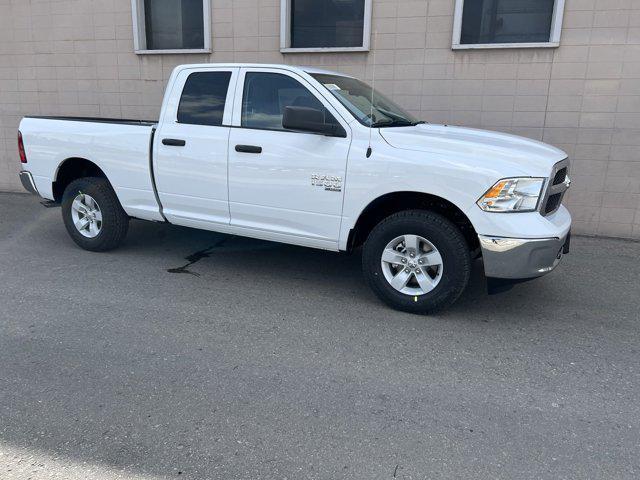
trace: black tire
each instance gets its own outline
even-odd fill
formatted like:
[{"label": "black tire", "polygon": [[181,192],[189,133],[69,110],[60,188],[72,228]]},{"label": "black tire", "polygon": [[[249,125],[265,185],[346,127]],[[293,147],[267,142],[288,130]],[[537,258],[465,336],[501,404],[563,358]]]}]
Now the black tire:
[{"label": "black tire", "polygon": [[[107,251],[118,247],[125,239],[128,229],[129,218],[123,209],[115,193],[107,180],[99,177],[84,177],[71,182],[64,191],[61,204],[63,221],[70,236],[77,245],[86,250],[97,252]],[[75,226],[72,216],[71,207],[74,200],[79,193],[88,194],[93,198],[100,208],[102,219],[100,231],[95,237],[91,238],[82,235]]]},{"label": "black tire", "polygon": [[[471,268],[471,261],[469,249],[464,237],[458,228],[450,221],[437,213],[421,210],[408,210],[391,215],[379,223],[368,236],[363,249],[363,269],[366,282],[379,298],[394,309],[419,314],[429,314],[450,306],[462,294],[469,280]],[[442,260],[442,273],[439,282],[434,289],[421,295],[408,295],[397,290],[386,280],[381,263],[383,251],[389,242],[402,235],[418,235],[429,241],[440,253]]]}]

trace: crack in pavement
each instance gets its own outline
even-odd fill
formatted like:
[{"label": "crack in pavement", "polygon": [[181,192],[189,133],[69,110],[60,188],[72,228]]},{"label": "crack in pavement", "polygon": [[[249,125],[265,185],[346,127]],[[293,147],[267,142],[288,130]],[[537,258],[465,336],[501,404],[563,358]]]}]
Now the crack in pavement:
[{"label": "crack in pavement", "polygon": [[183,273],[188,274],[199,277],[200,275],[199,273],[190,271],[188,268],[203,258],[208,258],[215,249],[223,245],[228,239],[234,237],[225,237],[220,240],[214,244],[202,250],[192,253],[184,258],[189,262],[184,265],[176,268],[170,268],[165,271],[172,273]]}]

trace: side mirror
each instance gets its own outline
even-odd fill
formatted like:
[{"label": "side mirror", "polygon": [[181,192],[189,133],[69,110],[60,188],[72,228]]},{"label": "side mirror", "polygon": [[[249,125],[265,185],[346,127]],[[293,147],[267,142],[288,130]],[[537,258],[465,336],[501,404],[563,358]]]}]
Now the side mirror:
[{"label": "side mirror", "polygon": [[285,129],[322,134],[327,136],[346,137],[346,132],[337,122],[331,123],[326,123],[325,119],[325,115],[321,110],[309,107],[293,106],[287,106],[284,110],[282,124]]}]

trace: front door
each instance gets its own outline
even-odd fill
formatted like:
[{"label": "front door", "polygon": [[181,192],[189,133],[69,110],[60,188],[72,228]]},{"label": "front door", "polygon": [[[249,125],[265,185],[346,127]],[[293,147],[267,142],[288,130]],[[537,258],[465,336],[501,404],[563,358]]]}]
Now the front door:
[{"label": "front door", "polygon": [[213,68],[181,71],[174,82],[173,91],[168,95],[169,100],[155,136],[154,169],[157,188],[165,217],[173,224],[215,229],[216,225],[228,225],[229,219],[227,172],[227,159],[233,92],[239,68]]},{"label": "front door", "polygon": [[[297,74],[277,69],[246,68],[241,70],[238,81],[229,146],[229,206],[232,226],[267,233],[262,237],[336,250],[339,233],[347,159],[351,138],[349,126],[310,83]],[[283,112],[286,106],[299,106],[315,108],[325,112],[325,122],[339,122],[347,132],[347,138],[331,137],[318,134],[285,130],[282,125]]]}]

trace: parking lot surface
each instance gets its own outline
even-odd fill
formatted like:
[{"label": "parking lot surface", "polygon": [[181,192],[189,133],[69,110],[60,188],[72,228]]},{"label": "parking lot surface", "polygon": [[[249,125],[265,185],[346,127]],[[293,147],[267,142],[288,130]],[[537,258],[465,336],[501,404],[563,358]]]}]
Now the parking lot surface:
[{"label": "parking lot surface", "polygon": [[480,262],[462,299],[449,310],[436,316],[424,317],[395,312],[380,303],[366,287],[361,276],[359,255],[337,254],[152,223],[132,221],[127,243],[119,250],[101,254],[82,251],[66,235],[58,208],[44,209],[33,196],[0,193],[0,479],[175,478],[212,479],[464,479],[576,478],[633,479],[640,475],[640,243],[575,236],[571,251],[555,272],[500,295],[486,295]]}]

